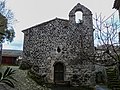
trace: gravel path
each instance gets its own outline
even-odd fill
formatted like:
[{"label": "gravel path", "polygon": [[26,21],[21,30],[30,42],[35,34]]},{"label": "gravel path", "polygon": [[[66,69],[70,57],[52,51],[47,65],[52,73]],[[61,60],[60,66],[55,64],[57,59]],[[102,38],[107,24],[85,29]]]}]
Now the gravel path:
[{"label": "gravel path", "polygon": [[[17,68],[19,67],[14,66],[16,67],[12,66],[10,67],[16,70],[16,73],[12,76],[18,81],[16,82],[15,83],[15,88],[10,88],[10,87],[5,85],[7,89],[8,90],[46,90],[44,88],[37,84],[37,83],[27,76],[27,70],[21,70]],[[3,71],[5,67],[2,67],[2,69]]]}]

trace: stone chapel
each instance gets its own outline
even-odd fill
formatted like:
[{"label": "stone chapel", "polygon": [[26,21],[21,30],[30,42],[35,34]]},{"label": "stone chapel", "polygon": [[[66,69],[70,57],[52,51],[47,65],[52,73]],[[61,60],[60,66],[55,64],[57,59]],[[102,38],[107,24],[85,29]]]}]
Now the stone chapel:
[{"label": "stone chapel", "polygon": [[[72,82],[72,79],[76,76],[82,84],[89,85],[94,84],[94,75],[93,70],[94,72],[94,66],[92,62],[91,63],[93,52],[94,54],[94,44],[93,29],[92,12],[87,8],[79,3],[69,12],[69,20],[68,20],[57,18],[54,19],[40,24],[29,28],[22,31],[24,34],[23,56],[23,61],[27,61],[31,63],[32,63],[33,67],[38,65],[38,68],[36,72],[40,75],[46,75],[47,81],[51,83],[54,83],[68,81]],[[80,20],[78,24],[75,19],[76,17],[76,12],[78,12],[78,11],[82,12],[82,20]]]}]

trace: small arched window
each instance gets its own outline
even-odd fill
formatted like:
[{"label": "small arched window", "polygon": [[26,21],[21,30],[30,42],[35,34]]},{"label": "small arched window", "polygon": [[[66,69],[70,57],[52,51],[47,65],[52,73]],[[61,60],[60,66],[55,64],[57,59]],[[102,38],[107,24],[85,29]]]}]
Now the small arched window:
[{"label": "small arched window", "polygon": [[77,11],[75,14],[75,19],[76,23],[82,23],[80,22],[84,19],[82,19],[83,13],[81,11]]},{"label": "small arched window", "polygon": [[60,47],[58,46],[57,48],[57,52],[60,53],[61,51]]}]

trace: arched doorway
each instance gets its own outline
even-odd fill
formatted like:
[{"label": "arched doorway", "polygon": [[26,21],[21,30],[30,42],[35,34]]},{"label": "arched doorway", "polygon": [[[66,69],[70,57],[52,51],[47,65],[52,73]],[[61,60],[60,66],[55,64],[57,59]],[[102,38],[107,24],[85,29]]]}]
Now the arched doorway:
[{"label": "arched doorway", "polygon": [[55,62],[54,69],[54,82],[63,82],[64,80],[64,67],[63,63],[59,62],[57,62],[56,64]]}]

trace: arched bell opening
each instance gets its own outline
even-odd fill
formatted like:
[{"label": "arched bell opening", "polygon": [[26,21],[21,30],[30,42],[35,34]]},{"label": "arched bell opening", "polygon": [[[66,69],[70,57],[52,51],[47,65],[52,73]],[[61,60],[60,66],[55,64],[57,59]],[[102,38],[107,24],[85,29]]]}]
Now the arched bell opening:
[{"label": "arched bell opening", "polygon": [[75,14],[75,22],[78,23],[82,23],[83,19],[83,13],[81,11],[77,11]]}]

